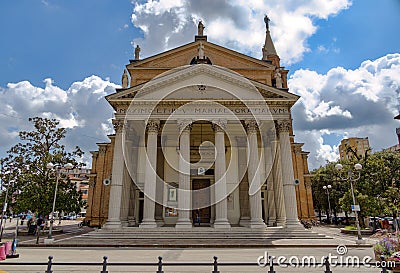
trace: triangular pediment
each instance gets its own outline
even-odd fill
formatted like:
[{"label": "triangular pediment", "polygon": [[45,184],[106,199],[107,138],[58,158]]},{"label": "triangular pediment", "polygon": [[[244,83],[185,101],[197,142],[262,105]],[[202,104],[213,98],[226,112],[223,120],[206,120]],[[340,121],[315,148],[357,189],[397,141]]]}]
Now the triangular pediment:
[{"label": "triangular pediment", "polygon": [[279,89],[251,80],[245,78],[239,74],[226,68],[212,65],[202,64],[196,64],[169,70],[148,82],[119,92],[108,96],[107,99],[113,106],[113,102],[124,100],[129,101],[133,99],[152,100],[225,100],[229,101],[238,100],[264,100],[267,102],[275,103],[274,102],[291,106],[297,101],[299,97],[284,90]]},{"label": "triangular pediment", "polygon": [[275,68],[270,62],[257,59],[218,45],[205,41],[196,41],[170,50],[141,60],[133,60],[127,67],[127,69],[148,68],[169,68],[183,66],[187,65],[197,56],[200,43],[202,43],[204,47],[204,52],[206,57],[209,58],[212,64],[225,67],[232,69],[239,69],[250,68],[252,69],[261,68],[274,70]]}]

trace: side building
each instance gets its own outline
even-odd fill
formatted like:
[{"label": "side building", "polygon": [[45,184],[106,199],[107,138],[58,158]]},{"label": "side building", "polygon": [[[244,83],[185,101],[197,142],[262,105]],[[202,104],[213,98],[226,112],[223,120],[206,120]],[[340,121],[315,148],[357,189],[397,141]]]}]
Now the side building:
[{"label": "side building", "polygon": [[353,157],[355,157],[359,159],[365,157],[366,154],[371,152],[371,148],[370,146],[368,137],[364,138],[352,137],[353,138],[348,138],[341,140],[339,147],[340,160],[348,160],[352,158]]}]

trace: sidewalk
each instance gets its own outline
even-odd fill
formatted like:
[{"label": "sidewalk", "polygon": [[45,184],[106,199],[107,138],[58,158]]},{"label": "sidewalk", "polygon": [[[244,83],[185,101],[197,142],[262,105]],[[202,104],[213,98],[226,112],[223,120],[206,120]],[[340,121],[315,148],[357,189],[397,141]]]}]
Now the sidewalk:
[{"label": "sidewalk", "polygon": [[[254,273],[255,272],[267,272],[268,269],[258,266],[257,261],[258,257],[267,255],[280,256],[285,256],[288,260],[292,257],[297,257],[301,260],[305,256],[315,256],[317,262],[321,261],[322,257],[329,255],[334,255],[338,256],[336,248],[315,248],[301,249],[293,247],[291,248],[278,248],[240,249],[215,249],[211,248],[203,249],[194,249],[124,248],[120,249],[116,248],[50,248],[38,248],[40,249],[25,248],[19,249],[20,257],[17,262],[45,262],[40,266],[26,266],[6,265],[0,261],[0,269],[10,272],[44,272],[46,268],[45,264],[51,254],[54,258],[53,263],[70,262],[94,262],[101,263],[103,260],[103,256],[108,256],[108,262],[112,263],[133,262],[147,262],[154,263],[154,266],[147,267],[143,266],[130,267],[126,266],[111,266],[107,267],[108,272],[156,272],[158,267],[156,265],[158,256],[163,257],[163,263],[180,262],[185,263],[194,262],[209,263],[210,265],[201,267],[189,266],[180,267],[176,266],[167,266],[163,267],[164,273],[175,272],[212,272],[212,268],[213,256],[217,256],[219,262],[245,262],[252,263],[255,265],[238,267],[228,266],[221,266],[218,268],[221,273],[228,272]],[[54,273],[69,272],[100,272],[102,268],[100,265],[96,266],[80,266],[54,265],[52,269]],[[295,272],[301,272],[310,273],[317,272],[322,273],[325,269],[321,267],[291,267],[287,268],[281,267],[275,267],[276,273]],[[367,268],[360,265],[360,267],[332,267],[332,273],[357,272],[380,272],[379,268]],[[345,256],[354,256],[358,257],[362,260],[366,256],[373,257],[373,251],[369,248],[349,248]]]}]

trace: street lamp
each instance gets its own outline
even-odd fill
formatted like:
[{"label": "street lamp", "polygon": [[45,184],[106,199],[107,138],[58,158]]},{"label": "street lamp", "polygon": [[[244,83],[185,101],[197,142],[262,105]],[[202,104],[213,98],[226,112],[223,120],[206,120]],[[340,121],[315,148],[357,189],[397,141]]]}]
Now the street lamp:
[{"label": "street lamp", "polygon": [[326,185],[328,186],[323,186],[323,189],[326,190],[328,202],[328,209],[329,207],[328,214],[328,222],[331,224],[332,223],[331,218],[331,208],[330,199],[330,195],[329,190],[333,187],[330,185]]},{"label": "street lamp", "polygon": [[343,165],[341,164],[336,164],[335,167],[339,172],[339,175],[342,180],[349,181],[351,186],[351,190],[353,202],[353,210],[355,213],[355,220],[357,227],[357,243],[360,244],[364,242],[362,237],[361,235],[361,231],[358,216],[358,211],[360,211],[360,207],[356,205],[356,201],[354,193],[354,189],[353,182],[354,182],[360,179],[360,177],[362,166],[362,165],[358,163],[354,165],[355,173],[353,172],[353,168],[349,168],[347,175],[347,177],[343,177],[342,174],[341,170],[343,169]]},{"label": "street lamp", "polygon": [[[47,240],[45,241],[47,242],[51,242],[55,240],[52,238],[52,234],[54,218],[54,214],[56,201],[58,185],[60,173],[60,169],[61,165],[58,164],[56,165],[50,162],[50,163],[47,164],[47,169],[52,170],[50,169],[55,169],[56,173],[56,182],[54,194],[52,209],[51,216],[49,231]],[[73,168],[73,165],[70,163],[68,163],[64,165],[64,168],[68,170]]]}]

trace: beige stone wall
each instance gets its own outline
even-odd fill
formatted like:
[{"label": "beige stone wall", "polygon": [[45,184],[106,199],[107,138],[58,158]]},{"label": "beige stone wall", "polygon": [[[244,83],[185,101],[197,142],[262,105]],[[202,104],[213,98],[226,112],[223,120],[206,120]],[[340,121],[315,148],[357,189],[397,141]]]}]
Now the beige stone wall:
[{"label": "beige stone wall", "polygon": [[101,226],[107,221],[108,211],[110,190],[110,186],[105,186],[103,183],[104,179],[108,179],[111,177],[112,163],[114,142],[114,138],[110,137],[112,142],[108,143],[98,144],[99,150],[92,153],[92,169],[91,173],[90,182],[88,202],[88,207],[86,215],[86,219],[89,221],[91,226]]}]

